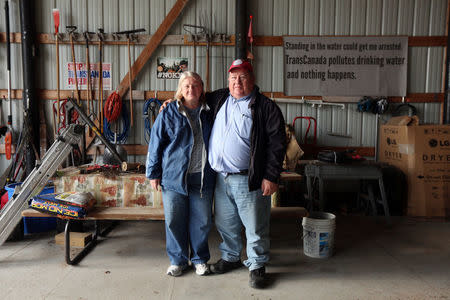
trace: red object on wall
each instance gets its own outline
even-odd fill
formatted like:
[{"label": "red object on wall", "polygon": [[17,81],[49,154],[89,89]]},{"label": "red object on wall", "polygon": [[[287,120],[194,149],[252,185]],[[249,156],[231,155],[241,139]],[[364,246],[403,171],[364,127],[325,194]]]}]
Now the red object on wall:
[{"label": "red object on wall", "polygon": [[250,15],[250,22],[248,31],[247,40],[249,44],[253,44],[253,36],[252,21],[253,17],[254,16]]},{"label": "red object on wall", "polygon": [[0,208],[3,208],[6,204],[8,201],[8,193],[4,190],[3,189],[3,193],[0,198],[1,202],[0,200]]}]

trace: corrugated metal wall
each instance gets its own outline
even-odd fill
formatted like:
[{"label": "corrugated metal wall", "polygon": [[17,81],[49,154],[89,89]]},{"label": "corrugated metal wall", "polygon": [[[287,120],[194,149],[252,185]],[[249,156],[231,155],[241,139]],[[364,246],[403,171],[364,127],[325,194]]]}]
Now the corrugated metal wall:
[{"label": "corrugated metal wall", "polygon": [[[249,0],[247,9],[254,17],[254,35],[380,35],[441,36],[445,34],[447,0]],[[38,0],[36,4],[36,31],[40,33],[54,33],[53,21],[51,12],[53,8],[59,8],[61,13],[60,31],[64,32],[66,25],[77,25],[78,32],[95,31],[102,26],[106,33],[137,28],[145,28],[148,34],[153,34],[174,4],[176,0],[100,0],[96,1],[80,0]],[[344,109],[337,107],[313,107],[309,104],[293,104],[279,103],[287,122],[291,123],[295,116],[312,116],[318,119],[318,143],[322,145],[345,146],[375,146],[375,115],[356,112],[356,104],[346,104]],[[213,32],[231,35],[235,33],[235,0],[191,0],[168,34],[185,34],[182,24],[207,25]],[[408,73],[408,93],[441,92],[443,77],[444,47],[409,47],[409,58]],[[283,78],[282,47],[253,47],[257,82],[263,92],[283,92]],[[160,46],[142,71],[134,84],[135,90],[176,90],[176,80],[160,80],[156,78],[156,57],[162,56],[175,57],[189,57],[192,62],[193,46]],[[40,45],[38,66],[37,87],[44,89],[56,89],[55,45]],[[221,47],[211,47],[211,88],[215,89],[224,86],[226,67],[233,61],[234,51],[233,47],[225,47],[223,58]],[[128,70],[127,46],[104,46],[104,62],[111,62],[113,67],[113,87],[117,87]],[[129,144],[144,144],[144,136],[141,99],[134,106],[135,125],[128,140]],[[20,44],[12,44],[12,89],[22,89],[22,84]],[[416,104],[422,123],[438,123],[441,112],[439,103]],[[18,1],[11,1],[11,31],[20,32]],[[196,71],[205,76],[206,48],[198,46]],[[22,122],[22,101],[13,101],[14,126],[18,132]],[[0,55],[0,88],[6,89],[6,55]],[[60,65],[64,65],[71,60],[70,46],[60,45]],[[295,125],[298,139],[303,135],[307,123],[298,121]],[[76,45],[77,61],[85,61],[85,47]],[[98,61],[98,51],[96,46],[90,46],[90,61]],[[132,62],[138,57],[145,46],[134,46],[132,52]],[[51,102],[46,102],[46,117],[51,115]],[[0,159],[0,169],[4,169],[7,164],[3,155]],[[8,107],[4,101],[2,114],[5,121]],[[0,53],[7,53],[3,42],[0,46]],[[331,136],[327,133],[340,134],[348,137]],[[4,20],[4,10],[0,11],[0,19]],[[129,159],[143,161],[143,156]],[[59,79],[63,80],[62,66]],[[0,30],[5,31],[3,21]],[[51,125],[51,117],[46,121]]]}]

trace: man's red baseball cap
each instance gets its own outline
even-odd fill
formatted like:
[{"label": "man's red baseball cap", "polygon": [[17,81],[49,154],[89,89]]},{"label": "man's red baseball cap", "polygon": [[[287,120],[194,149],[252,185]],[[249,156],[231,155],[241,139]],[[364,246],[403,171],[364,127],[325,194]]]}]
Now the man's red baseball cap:
[{"label": "man's red baseball cap", "polygon": [[233,61],[228,71],[229,72],[230,72],[235,69],[241,68],[250,72],[253,73],[253,68],[251,64],[248,61],[240,59],[237,59]]}]

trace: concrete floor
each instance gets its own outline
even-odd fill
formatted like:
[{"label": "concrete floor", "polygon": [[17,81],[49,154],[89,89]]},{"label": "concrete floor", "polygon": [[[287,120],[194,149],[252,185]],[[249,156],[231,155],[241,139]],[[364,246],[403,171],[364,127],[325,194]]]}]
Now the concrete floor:
[{"label": "concrete floor", "polygon": [[[101,240],[95,249],[76,266],[66,265],[62,246],[54,244],[54,233],[31,235],[18,242],[8,242],[0,247],[0,299],[222,299],[446,299],[450,298],[450,222],[418,220],[404,217],[395,217],[391,228],[385,226],[383,219],[377,220],[369,217],[347,216],[337,216],[335,253],[330,259],[313,259],[304,255],[300,238],[300,221],[291,219],[272,220],[272,235],[271,260],[267,268],[272,283],[270,287],[264,290],[251,289],[248,285],[248,271],[244,268],[227,274],[199,277],[191,270],[181,277],[175,278],[164,275],[169,263],[165,253],[164,222],[152,221],[129,221],[120,223],[106,238]],[[219,238],[214,228],[211,235],[210,245],[213,263],[219,258],[218,244]]]}]

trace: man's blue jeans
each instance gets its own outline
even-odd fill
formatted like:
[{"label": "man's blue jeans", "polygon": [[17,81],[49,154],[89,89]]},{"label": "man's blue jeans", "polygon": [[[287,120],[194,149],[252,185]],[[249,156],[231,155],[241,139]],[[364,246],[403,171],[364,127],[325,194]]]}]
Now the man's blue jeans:
[{"label": "man's blue jeans", "polygon": [[207,190],[200,194],[201,180],[201,173],[188,174],[188,196],[183,195],[173,191],[163,189],[162,194],[165,217],[166,239],[166,248],[171,264],[180,266],[187,265],[189,261],[189,247],[191,250],[191,255],[190,259],[193,264],[205,263],[210,259],[210,255],[208,243],[208,237],[211,227],[212,189]]},{"label": "man's blue jeans", "polygon": [[249,192],[248,183],[248,176],[240,175],[228,175],[218,174],[216,183],[215,194],[215,220],[216,226],[223,240],[219,247],[222,253],[222,259],[232,262],[240,260],[240,256],[243,245],[241,234],[242,225],[244,226],[247,242],[247,259],[244,263],[250,271],[264,266],[269,259],[270,237],[270,212],[271,208],[270,197],[262,195],[261,188],[255,191]]}]

